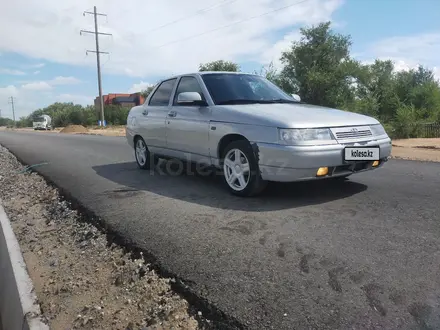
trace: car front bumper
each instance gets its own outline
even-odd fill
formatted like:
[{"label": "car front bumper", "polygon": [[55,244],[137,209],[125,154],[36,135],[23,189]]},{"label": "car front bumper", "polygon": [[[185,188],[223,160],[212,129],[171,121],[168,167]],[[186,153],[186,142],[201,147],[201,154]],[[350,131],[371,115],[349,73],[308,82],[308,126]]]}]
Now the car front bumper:
[{"label": "car front bumper", "polygon": [[[373,161],[366,161],[348,162],[344,161],[344,151],[345,147],[354,146],[353,143],[316,146],[290,146],[262,143],[257,143],[258,150],[259,165],[263,180],[271,181],[288,182],[319,179],[350,175],[352,174],[379,168],[386,162],[391,154],[392,145],[390,138],[375,140],[364,142],[359,146],[366,147],[380,147],[379,165],[373,168]],[[328,175],[322,176],[317,176],[317,170],[321,167],[328,167]]]}]

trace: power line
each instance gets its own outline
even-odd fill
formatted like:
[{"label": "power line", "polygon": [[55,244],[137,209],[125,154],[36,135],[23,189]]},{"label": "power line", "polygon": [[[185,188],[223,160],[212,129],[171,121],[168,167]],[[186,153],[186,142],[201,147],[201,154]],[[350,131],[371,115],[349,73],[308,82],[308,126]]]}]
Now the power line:
[{"label": "power line", "polygon": [[12,96],[8,98],[8,103],[11,104],[13,116],[14,126],[15,128],[16,122],[15,117],[15,113],[14,98],[13,96]]},{"label": "power line", "polygon": [[246,18],[226,25],[210,30],[194,35],[181,39],[172,41],[153,48],[152,49],[162,48],[163,47],[176,43],[192,39],[201,36],[214,32],[218,31],[222,29],[226,28],[246,22],[277,12],[300,4],[308,1],[310,0],[304,0],[297,2],[286,6],[257,15]]},{"label": "power line", "polygon": [[105,122],[104,109],[104,105],[102,91],[101,73],[100,54],[110,54],[107,52],[103,52],[99,50],[99,35],[113,36],[109,33],[98,32],[98,21],[97,16],[103,16],[107,17],[107,15],[97,12],[96,6],[94,6],[94,12],[84,11],[83,16],[89,14],[94,16],[94,24],[95,28],[94,31],[82,30],[80,32],[80,36],[83,33],[94,34],[95,36],[96,47],[95,50],[86,50],[86,55],[91,52],[92,53],[96,53],[97,62],[97,66],[98,84],[100,104],[101,114],[101,124],[103,127]]},{"label": "power line", "polygon": [[223,0],[223,1],[217,4],[207,7],[198,10],[192,14],[186,16],[176,20],[170,22],[152,29],[146,32],[146,33],[150,33],[156,31],[160,29],[177,23],[186,20],[190,18],[206,12],[218,7],[236,2],[238,0]]}]

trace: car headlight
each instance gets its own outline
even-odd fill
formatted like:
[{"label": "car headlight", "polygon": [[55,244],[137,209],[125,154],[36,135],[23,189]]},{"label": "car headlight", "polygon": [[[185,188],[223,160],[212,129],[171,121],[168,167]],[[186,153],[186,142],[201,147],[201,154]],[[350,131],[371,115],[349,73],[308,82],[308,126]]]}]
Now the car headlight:
[{"label": "car headlight", "polygon": [[381,124],[374,124],[376,125],[371,125],[370,128],[371,131],[374,137],[375,136],[387,135],[387,134],[384,128]]},{"label": "car headlight", "polygon": [[306,128],[304,129],[279,129],[279,135],[280,141],[284,144],[289,144],[287,145],[296,144],[304,144],[308,142],[312,142],[314,141],[319,142],[324,145],[326,141],[327,142],[334,143],[334,138],[329,128]]}]

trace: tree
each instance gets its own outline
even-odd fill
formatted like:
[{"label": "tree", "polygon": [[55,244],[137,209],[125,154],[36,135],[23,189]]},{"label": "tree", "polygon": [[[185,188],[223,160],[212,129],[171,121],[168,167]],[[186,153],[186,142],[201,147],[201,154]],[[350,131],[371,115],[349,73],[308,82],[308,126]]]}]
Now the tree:
[{"label": "tree", "polygon": [[153,90],[155,86],[154,85],[150,85],[152,86],[149,86],[144,90],[141,91],[141,95],[146,99],[152,91]]},{"label": "tree", "polygon": [[36,110],[26,117],[22,117],[17,123],[17,127],[31,127],[34,120],[43,114],[49,115],[52,119],[52,123],[53,127],[63,127],[72,124],[77,124],[86,126],[96,124],[97,122],[97,115],[94,107],[90,106],[84,107],[78,104],[57,102],[45,108]]},{"label": "tree", "polygon": [[301,40],[292,44],[291,49],[282,53],[281,60],[284,66],[280,74],[279,80],[282,88],[290,93],[298,93],[305,102],[318,105],[323,105],[331,107],[335,107],[343,105],[351,93],[350,82],[354,72],[350,72],[354,66],[349,51],[351,44],[350,36],[346,36],[334,33],[330,28],[330,22],[326,22],[310,28],[304,28],[300,30],[302,35]]},{"label": "tree", "polygon": [[420,66],[416,69],[410,69],[412,70],[398,72],[396,75],[396,92],[400,100],[404,101],[406,103],[413,103],[417,97],[414,89],[420,89],[420,87],[430,85],[437,85],[438,87],[438,82],[434,79],[433,72],[424,68]]},{"label": "tree", "polygon": [[262,67],[259,72],[254,70],[254,74],[256,74],[264,77],[273,83],[279,86],[281,85],[280,80],[280,75],[277,69],[274,65],[272,61],[271,63]]},{"label": "tree", "polygon": [[209,62],[204,64],[200,64],[199,67],[199,71],[221,71],[236,72],[240,71],[240,68],[238,64],[230,61],[218,60],[217,61]]},{"label": "tree", "polygon": [[380,118],[383,120],[388,121],[393,118],[400,103],[395,91],[395,85],[394,64],[389,60],[384,61],[380,60],[376,60],[371,64],[362,64],[357,62],[357,68],[352,70],[356,84],[354,91],[355,97],[354,108],[358,110],[363,108],[363,111],[357,111],[365,114]]},{"label": "tree", "polygon": [[0,117],[0,127],[3,126],[12,126],[13,124],[13,120],[8,118]]},{"label": "tree", "polygon": [[130,109],[131,108],[125,107],[123,107],[119,105],[106,105],[105,108],[106,119],[108,123],[110,123],[114,125],[126,125],[127,116]]},{"label": "tree", "polygon": [[31,127],[32,126],[32,122],[29,117],[20,117],[18,121],[16,123],[16,127],[21,128],[27,127]]}]

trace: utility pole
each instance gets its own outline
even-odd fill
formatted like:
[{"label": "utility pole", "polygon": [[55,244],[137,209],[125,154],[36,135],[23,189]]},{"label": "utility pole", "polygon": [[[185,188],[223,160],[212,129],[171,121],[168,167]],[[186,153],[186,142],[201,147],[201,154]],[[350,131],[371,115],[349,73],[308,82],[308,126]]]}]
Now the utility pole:
[{"label": "utility pole", "polygon": [[11,96],[8,101],[8,103],[10,103],[12,108],[13,118],[14,123],[14,127],[16,126],[15,113],[14,98],[15,97]]},{"label": "utility pole", "polygon": [[82,33],[95,34],[96,48],[95,50],[87,50],[86,52],[87,56],[89,52],[96,53],[97,62],[97,66],[98,84],[100,104],[101,116],[101,125],[104,126],[105,119],[104,114],[104,105],[102,92],[101,71],[100,58],[100,54],[110,54],[107,52],[101,52],[99,49],[99,35],[103,35],[112,36],[112,34],[99,32],[98,29],[98,16],[107,16],[106,14],[98,13],[95,5],[94,8],[94,12],[89,12],[85,11],[83,14],[84,17],[87,14],[94,15],[94,20],[95,32],[91,31],[83,30],[80,31],[80,36]]}]

